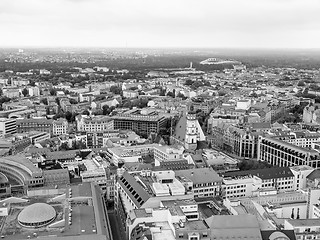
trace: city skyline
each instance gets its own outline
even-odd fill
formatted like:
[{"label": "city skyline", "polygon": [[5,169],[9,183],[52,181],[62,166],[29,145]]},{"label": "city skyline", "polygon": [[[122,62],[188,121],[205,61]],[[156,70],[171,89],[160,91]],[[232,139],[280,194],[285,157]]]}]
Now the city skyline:
[{"label": "city skyline", "polygon": [[300,0],[242,0],[212,1],[204,0],[200,1],[182,0],[169,1],[123,0],[56,0],[52,1],[28,0],[17,0],[11,1],[5,0],[0,2],[0,30],[3,34],[0,40],[0,47],[88,47],[169,48],[173,47],[190,48],[320,48],[318,41],[320,34],[320,17],[317,13],[320,9],[320,2],[315,0],[304,1]]}]

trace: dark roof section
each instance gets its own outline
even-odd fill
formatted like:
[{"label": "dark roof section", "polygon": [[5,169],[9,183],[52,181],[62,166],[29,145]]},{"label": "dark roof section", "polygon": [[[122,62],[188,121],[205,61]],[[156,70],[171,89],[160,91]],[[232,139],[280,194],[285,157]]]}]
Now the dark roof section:
[{"label": "dark roof section", "polygon": [[258,177],[262,179],[270,179],[288,177],[292,177],[294,176],[289,167],[275,167],[271,168],[259,169],[242,171],[228,172],[223,174],[223,176],[228,177],[236,176],[240,176],[253,175]]},{"label": "dark roof section", "polygon": [[295,234],[293,230],[261,230],[261,235],[263,240],[272,240],[276,239],[275,237],[279,236],[277,237],[283,236],[283,234],[291,240],[296,240]]},{"label": "dark roof section", "polygon": [[178,140],[182,142],[186,141],[185,140],[186,131],[187,121],[187,117],[185,113],[180,119],[177,124],[174,134],[174,137]]},{"label": "dark roof section", "polygon": [[80,152],[80,156],[83,160],[84,159],[91,154],[89,153],[92,153],[92,150],[81,150]]},{"label": "dark roof section", "polygon": [[271,129],[271,123],[267,122],[259,122],[257,123],[252,123],[251,126],[253,129]]},{"label": "dark roof section", "polygon": [[150,197],[147,191],[138,183],[134,177],[127,172],[126,171],[118,181],[122,187],[130,197],[133,202],[140,208]]},{"label": "dark roof section", "polygon": [[320,178],[320,170],[318,169],[316,169],[310,173],[307,177],[309,179],[313,181],[316,179]]}]

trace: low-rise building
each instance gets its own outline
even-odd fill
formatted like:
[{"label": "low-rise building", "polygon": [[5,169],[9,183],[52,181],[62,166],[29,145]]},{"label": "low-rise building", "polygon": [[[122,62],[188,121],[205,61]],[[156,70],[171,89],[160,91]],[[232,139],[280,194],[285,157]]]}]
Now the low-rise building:
[{"label": "low-rise building", "polygon": [[78,115],[76,118],[77,130],[81,132],[102,132],[115,129],[114,128],[114,120],[111,118],[107,116],[94,116]]},{"label": "low-rise building", "polygon": [[52,135],[57,136],[65,134],[67,134],[68,128],[68,121],[66,119],[62,118],[61,118],[57,120],[54,120],[52,123]]},{"label": "low-rise building", "polygon": [[17,133],[23,133],[33,131],[38,131],[51,133],[52,131],[52,124],[53,120],[48,119],[44,118],[31,118],[27,119],[17,119],[16,121],[17,129]]},{"label": "low-rise building", "polygon": [[4,137],[9,134],[13,134],[17,132],[16,119],[0,118],[0,137]]},{"label": "low-rise building", "polygon": [[194,168],[196,169],[180,170],[176,171],[176,177],[181,180],[179,181],[186,182],[192,182],[192,188],[194,193],[194,197],[196,198],[207,197],[213,197],[221,195],[222,191],[222,178],[211,168]]}]

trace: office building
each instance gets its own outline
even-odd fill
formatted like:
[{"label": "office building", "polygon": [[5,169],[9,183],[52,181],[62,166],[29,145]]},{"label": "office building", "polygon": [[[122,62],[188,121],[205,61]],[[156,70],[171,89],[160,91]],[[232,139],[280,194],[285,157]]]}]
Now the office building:
[{"label": "office building", "polygon": [[4,137],[9,134],[13,134],[17,132],[16,119],[0,118],[0,137]]},{"label": "office building", "polygon": [[310,149],[299,147],[281,140],[275,139],[269,137],[265,137],[259,136],[258,153],[258,160],[267,162],[273,165],[283,167],[287,166],[289,167],[299,165],[306,165],[315,168],[320,168],[320,153],[314,149]]},{"label": "office building", "polygon": [[121,130],[125,129],[132,130],[138,134],[146,138],[150,135],[151,132],[155,133],[159,133],[160,129],[165,129],[167,124],[168,119],[166,116],[154,111],[140,110],[135,109],[113,116],[112,118],[114,121],[114,129],[121,129]]}]

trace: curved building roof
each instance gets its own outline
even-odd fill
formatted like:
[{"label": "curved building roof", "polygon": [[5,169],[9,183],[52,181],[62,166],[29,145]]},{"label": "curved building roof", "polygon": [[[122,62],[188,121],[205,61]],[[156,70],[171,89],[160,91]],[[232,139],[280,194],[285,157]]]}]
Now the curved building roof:
[{"label": "curved building roof", "polygon": [[0,183],[5,183],[9,182],[9,181],[6,175],[0,172]]},{"label": "curved building roof", "polygon": [[54,208],[51,206],[45,203],[36,203],[26,207],[22,210],[18,216],[18,221],[24,224],[32,225],[33,224],[47,222],[51,220],[56,217],[56,212]]}]

